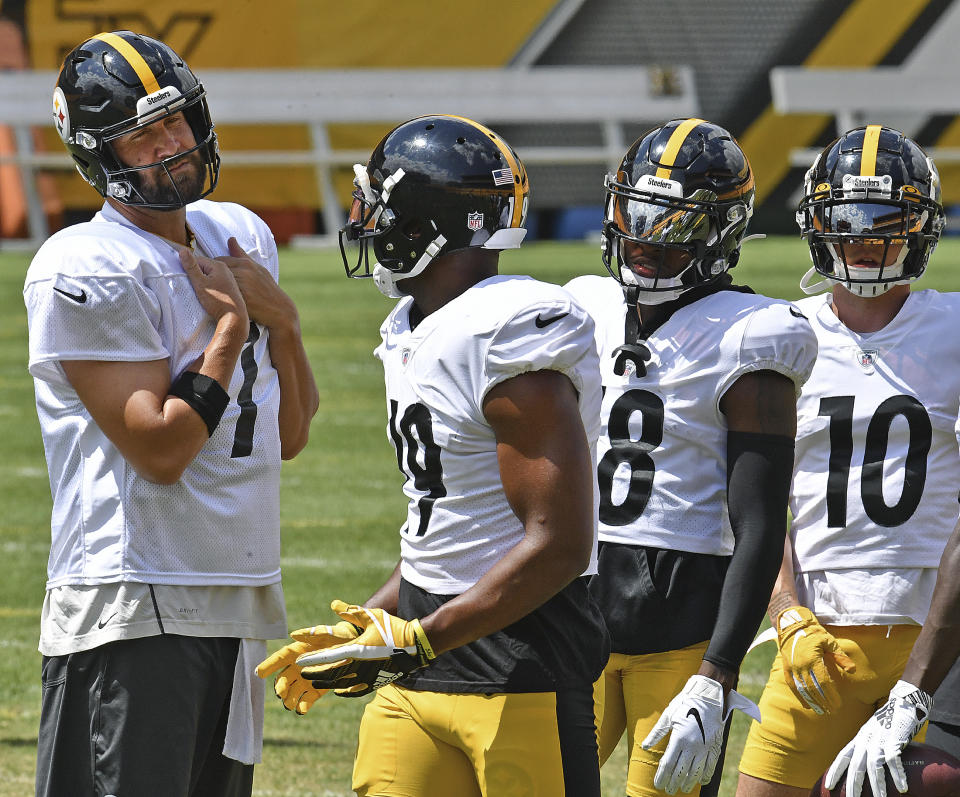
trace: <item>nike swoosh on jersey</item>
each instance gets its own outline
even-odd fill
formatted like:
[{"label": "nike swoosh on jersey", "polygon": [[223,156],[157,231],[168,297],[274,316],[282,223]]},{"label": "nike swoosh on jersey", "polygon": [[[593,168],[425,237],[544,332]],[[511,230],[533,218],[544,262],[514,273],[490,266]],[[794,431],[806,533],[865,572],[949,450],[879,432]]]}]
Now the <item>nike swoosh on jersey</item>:
[{"label": "nike swoosh on jersey", "polygon": [[704,729],[701,718],[697,709],[695,708],[690,708],[688,711],[686,716],[693,716],[697,723],[701,733],[702,738],[705,744],[705,736]]},{"label": "nike swoosh on jersey", "polygon": [[80,304],[85,303],[87,299],[87,296],[85,290],[81,290],[80,294],[75,294],[56,287],[52,290]]},{"label": "nike swoosh on jersey", "polygon": [[107,624],[116,616],[118,612],[114,612],[105,619],[101,619],[98,623],[98,629],[103,629],[105,626]]},{"label": "nike swoosh on jersey", "polygon": [[570,314],[567,312],[545,318],[538,314],[535,320],[535,324],[537,328],[544,328],[565,317]]}]

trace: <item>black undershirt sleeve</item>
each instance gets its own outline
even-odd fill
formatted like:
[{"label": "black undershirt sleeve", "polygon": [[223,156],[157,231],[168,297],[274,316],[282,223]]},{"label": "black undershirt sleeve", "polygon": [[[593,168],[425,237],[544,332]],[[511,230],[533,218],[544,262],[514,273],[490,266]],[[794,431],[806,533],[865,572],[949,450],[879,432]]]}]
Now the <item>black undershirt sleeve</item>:
[{"label": "black undershirt sleeve", "polygon": [[730,431],[727,437],[727,489],[729,516],[736,544],[724,582],[716,625],[704,659],[718,666],[735,671],[739,670],[743,658],[763,618],[783,557],[789,490],[792,476],[795,441],[787,436]]}]

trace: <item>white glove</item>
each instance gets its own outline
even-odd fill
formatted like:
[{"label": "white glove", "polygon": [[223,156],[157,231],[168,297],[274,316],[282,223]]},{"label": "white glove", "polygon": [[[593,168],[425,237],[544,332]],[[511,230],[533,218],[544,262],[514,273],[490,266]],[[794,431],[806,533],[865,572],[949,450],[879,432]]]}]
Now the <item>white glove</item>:
[{"label": "white glove", "polygon": [[871,716],[851,741],[842,749],[826,773],[825,786],[832,791],[846,769],[846,797],[859,797],[866,772],[874,797],[886,797],[884,763],[888,767],[894,784],[900,793],[905,793],[908,787],[906,775],[900,756],[903,749],[913,738],[926,720],[932,707],[933,699],[931,695],[906,681],[898,681],[891,691],[887,703]]},{"label": "white glove", "polygon": [[672,795],[679,789],[689,793],[697,784],[704,785],[711,781],[722,747],[725,721],[736,707],[760,722],[760,713],[756,704],[730,689],[726,711],[723,704],[723,688],[717,681],[701,675],[694,675],[689,678],[682,691],[674,697],[642,744],[643,749],[649,750],[669,733],[670,739],[654,778],[654,786]]}]

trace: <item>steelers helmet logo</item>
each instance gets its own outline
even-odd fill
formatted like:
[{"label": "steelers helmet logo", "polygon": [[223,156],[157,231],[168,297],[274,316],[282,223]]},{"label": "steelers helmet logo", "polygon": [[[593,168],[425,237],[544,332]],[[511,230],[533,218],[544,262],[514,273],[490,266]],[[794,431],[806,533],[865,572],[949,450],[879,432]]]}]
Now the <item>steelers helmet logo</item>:
[{"label": "steelers helmet logo", "polygon": [[70,122],[68,106],[62,89],[59,86],[55,88],[53,96],[53,107],[52,111],[55,125],[60,136],[63,142],[68,142],[70,138]]}]

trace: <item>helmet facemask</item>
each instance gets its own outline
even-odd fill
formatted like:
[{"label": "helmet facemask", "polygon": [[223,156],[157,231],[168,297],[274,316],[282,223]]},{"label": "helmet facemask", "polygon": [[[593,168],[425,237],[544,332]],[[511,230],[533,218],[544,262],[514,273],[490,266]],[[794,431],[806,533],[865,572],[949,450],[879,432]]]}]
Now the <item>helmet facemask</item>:
[{"label": "helmet facemask", "polygon": [[[739,242],[753,209],[746,201],[720,202],[716,193],[706,188],[697,188],[684,198],[680,182],[642,174],[635,188],[609,174],[605,182],[607,194],[603,235],[603,261],[611,275],[626,287],[637,286],[640,304],[659,304],[674,300],[691,288],[713,282],[736,263],[739,253]],[[625,252],[625,241],[643,245],[645,255],[654,252],[653,262],[646,260],[645,265],[653,274],[644,276],[633,271]],[[683,252],[689,261],[675,274],[677,258],[672,252]]]},{"label": "helmet facemask", "polygon": [[[164,210],[178,209],[211,193],[217,185],[220,161],[218,146],[206,102],[203,87],[199,85],[185,97],[180,97],[176,87],[163,88],[158,94],[173,92],[176,99],[158,108],[151,108],[148,103],[152,95],[142,98],[137,105],[138,115],[128,122],[101,131],[101,163],[106,177],[107,195],[125,204]],[[163,124],[165,119],[179,112],[183,113],[196,142],[191,148],[150,164],[131,166],[122,163],[116,152],[114,143],[118,138],[132,134],[152,124]],[[193,175],[181,174],[175,175],[170,171],[188,159],[197,166]],[[77,139],[80,144],[82,130],[78,131]]]},{"label": "helmet facemask", "polygon": [[[389,206],[390,196],[405,175],[404,169],[398,169],[384,180],[381,187],[373,186],[365,166],[355,164],[353,203],[347,224],[339,232],[339,244],[346,275],[353,278],[373,278],[379,290],[389,298],[399,298],[403,295],[396,284],[399,280],[419,275],[440,252],[447,241],[431,220],[407,219],[399,217],[393,208]],[[370,249],[372,245],[376,260],[371,268]]]}]

